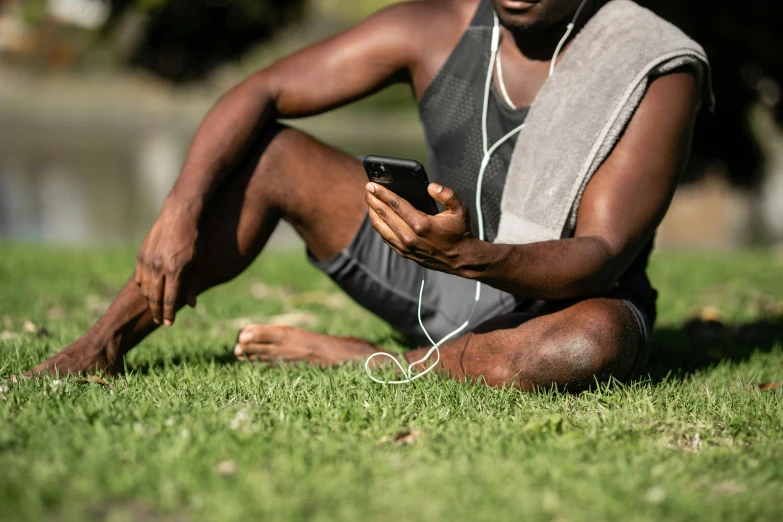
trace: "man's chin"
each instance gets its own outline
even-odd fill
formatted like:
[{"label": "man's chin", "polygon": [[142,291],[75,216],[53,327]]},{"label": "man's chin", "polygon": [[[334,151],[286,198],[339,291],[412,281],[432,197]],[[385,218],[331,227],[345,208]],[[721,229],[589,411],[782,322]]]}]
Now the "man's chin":
[{"label": "man's chin", "polygon": [[512,14],[498,13],[501,25],[506,28],[519,35],[529,35],[534,36],[545,31],[547,25],[543,20],[527,16],[521,16]]},{"label": "man's chin", "polygon": [[492,0],[496,11],[502,25],[507,28],[516,32],[534,35],[543,31],[547,27],[545,13],[543,12],[543,5],[539,3],[519,3],[528,6],[520,9],[512,8],[517,4],[514,2],[505,2],[502,0]]}]

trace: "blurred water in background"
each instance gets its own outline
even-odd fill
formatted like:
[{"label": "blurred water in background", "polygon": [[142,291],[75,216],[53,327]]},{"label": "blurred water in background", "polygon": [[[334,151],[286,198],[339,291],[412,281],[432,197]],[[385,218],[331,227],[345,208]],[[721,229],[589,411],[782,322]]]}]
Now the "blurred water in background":
[{"label": "blurred water in background", "polygon": [[[95,99],[80,103],[62,99],[50,89],[33,105],[18,101],[20,97],[0,99],[0,235],[8,238],[70,244],[140,243],[156,216],[162,202],[176,178],[198,123],[211,104],[206,101],[185,107],[171,98],[168,103],[120,90],[115,94],[117,101]],[[382,154],[424,160],[424,143],[413,112],[403,116],[342,110],[331,114],[290,123],[351,154]],[[276,245],[296,244],[298,240],[290,227],[283,223],[273,238]],[[70,85],[62,85],[63,96],[67,98]],[[97,87],[84,86],[89,91]]]}]

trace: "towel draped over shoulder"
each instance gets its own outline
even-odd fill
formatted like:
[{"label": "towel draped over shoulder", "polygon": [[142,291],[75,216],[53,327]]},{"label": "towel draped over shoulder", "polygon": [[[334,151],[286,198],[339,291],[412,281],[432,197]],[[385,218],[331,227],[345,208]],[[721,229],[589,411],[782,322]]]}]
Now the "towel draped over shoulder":
[{"label": "towel draped over shoulder", "polygon": [[639,105],[651,81],[656,77],[684,66],[693,68],[707,106],[711,111],[714,105],[709,76],[709,62],[703,49],[680,30],[648,10],[629,0],[611,0],[596,13],[576,36],[559,61],[553,75],[546,81],[535,100],[515,146],[501,201],[501,214],[496,243],[522,244],[570,237],[573,233],[580,201],[586,185],[616,144]]}]

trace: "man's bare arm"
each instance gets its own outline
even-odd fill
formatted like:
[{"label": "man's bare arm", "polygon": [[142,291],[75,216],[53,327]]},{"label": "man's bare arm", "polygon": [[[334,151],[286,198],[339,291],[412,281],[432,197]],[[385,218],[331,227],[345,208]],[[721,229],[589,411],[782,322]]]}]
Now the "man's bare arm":
[{"label": "man's bare arm", "polygon": [[378,12],[356,27],[285,58],[252,76],[226,93],[208,113],[194,137],[183,168],[158,217],[138,253],[134,279],[148,302],[154,321],[172,325],[177,307],[182,302],[196,303],[187,278],[195,258],[199,219],[214,192],[245,154],[265,125],[275,118],[291,118],[316,114],[344,104],[376,91],[393,82],[407,80],[410,71],[418,66],[417,58],[425,55],[422,50],[427,47],[422,40],[432,35],[420,29],[432,15],[435,2],[424,1],[399,4]]},{"label": "man's bare arm", "polygon": [[563,299],[605,294],[612,288],[651,238],[667,209],[688,158],[699,97],[694,76],[689,71],[661,77],[652,83],[640,106],[616,147],[588,184],[580,205],[574,238],[526,245],[477,245],[465,274],[500,289],[537,299]]},{"label": "man's bare arm", "polygon": [[580,206],[574,238],[522,245],[498,245],[479,240],[471,235],[468,208],[452,190],[430,183],[429,193],[447,209],[436,216],[426,216],[380,185],[368,184],[366,197],[373,226],[396,252],[426,267],[474,279],[516,295],[545,300],[567,299],[607,294],[624,273],[650,238],[666,211],[688,156],[698,99],[695,79],[690,72],[667,75],[653,82],[619,143],[588,184]]},{"label": "man's bare arm", "polygon": [[180,176],[170,196],[200,211],[215,188],[247,149],[260,129],[271,120],[278,118],[296,118],[322,113],[373,93],[392,83],[408,80],[408,70],[418,51],[416,41],[421,35],[415,30],[421,23],[421,17],[431,9],[426,3],[414,2],[392,6],[375,14],[354,28],[288,56],[253,75],[227,92],[209,112],[196,133]]}]

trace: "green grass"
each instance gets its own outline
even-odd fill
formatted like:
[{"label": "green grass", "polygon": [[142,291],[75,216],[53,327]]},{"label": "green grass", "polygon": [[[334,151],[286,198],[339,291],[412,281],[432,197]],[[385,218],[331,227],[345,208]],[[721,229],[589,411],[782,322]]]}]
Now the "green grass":
[{"label": "green grass", "polygon": [[[335,297],[336,287],[305,263],[302,252],[269,254],[238,280],[204,295],[197,309],[181,313],[176,328],[155,334],[128,358],[129,376],[110,380],[115,389],[68,379],[31,381],[9,386],[0,397],[0,520],[408,520],[782,520],[783,512],[783,393],[758,391],[756,383],[783,381],[783,259],[769,253],[655,255],[650,272],[660,292],[660,317],[650,378],[628,385],[611,384],[580,395],[545,393],[531,395],[433,378],[402,387],[374,385],[355,365],[325,371],[300,367],[266,368],[233,362],[230,352],[238,325],[296,310],[315,314],[314,329],[331,333],[361,335],[395,349],[401,345],[389,327],[351,303]],[[84,251],[0,244],[0,313],[11,332],[0,339],[0,377],[24,371],[85,330],[133,268],[132,250]],[[725,327],[685,326],[693,314],[709,304],[722,311]],[[408,429],[421,431],[412,445],[396,444],[393,435]],[[22,331],[25,320],[48,330],[48,337]]]}]

